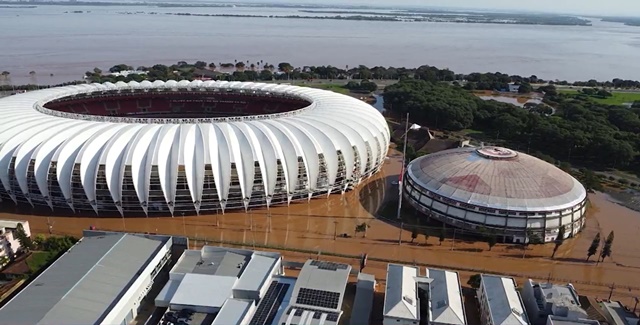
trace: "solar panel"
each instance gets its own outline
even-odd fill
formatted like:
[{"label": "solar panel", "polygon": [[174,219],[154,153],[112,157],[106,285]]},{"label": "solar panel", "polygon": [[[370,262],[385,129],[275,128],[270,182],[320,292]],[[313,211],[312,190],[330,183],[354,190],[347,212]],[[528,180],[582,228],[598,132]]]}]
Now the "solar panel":
[{"label": "solar panel", "polygon": [[339,318],[339,313],[331,312],[324,311],[310,308],[295,306],[291,306],[293,307],[289,307],[286,314],[289,315],[293,310],[294,312],[294,316],[300,317],[305,311],[313,313],[312,319],[320,319],[323,313],[327,315],[326,321],[330,321],[337,322]]},{"label": "solar panel", "polygon": [[349,267],[345,264],[337,263],[322,261],[316,260],[310,261],[310,265],[315,266],[319,269],[336,271],[340,269],[346,269]]},{"label": "solar panel", "polygon": [[340,297],[340,293],[306,288],[301,288],[298,293],[296,303],[304,305],[314,306],[332,309],[337,309],[339,303]]},{"label": "solar panel", "polygon": [[285,283],[281,283],[277,281],[272,281],[265,295],[261,300],[249,324],[252,325],[264,325],[271,324],[290,286],[290,284]]}]

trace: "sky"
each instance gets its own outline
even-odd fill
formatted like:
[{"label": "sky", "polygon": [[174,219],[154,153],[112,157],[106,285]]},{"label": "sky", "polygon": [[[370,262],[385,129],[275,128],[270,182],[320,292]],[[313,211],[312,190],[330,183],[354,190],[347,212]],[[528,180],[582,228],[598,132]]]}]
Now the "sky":
[{"label": "sky", "polygon": [[[532,11],[541,12],[571,13],[585,15],[611,15],[634,16],[640,17],[640,0],[541,0],[529,1],[507,0],[243,0],[235,0],[239,2],[269,3],[280,2],[310,4],[362,5],[377,6],[404,6],[437,7],[458,8],[471,9]],[[216,0],[219,2],[224,0]]]}]

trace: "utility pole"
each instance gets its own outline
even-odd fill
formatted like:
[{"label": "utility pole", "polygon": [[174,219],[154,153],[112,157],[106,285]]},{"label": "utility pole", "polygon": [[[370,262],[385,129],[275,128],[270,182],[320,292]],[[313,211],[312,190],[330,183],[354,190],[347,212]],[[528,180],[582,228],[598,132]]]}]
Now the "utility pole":
[{"label": "utility pole", "polygon": [[454,227],[453,232],[452,244],[451,248],[452,252],[454,250],[455,238],[457,229],[455,228]]},{"label": "utility pole", "polygon": [[403,222],[400,223],[400,228],[398,240],[398,244],[401,245],[402,243],[402,236],[403,226]]},{"label": "utility pole", "polygon": [[184,236],[187,237],[186,227],[185,218],[185,213],[183,212],[180,214],[182,215],[183,227]]},{"label": "utility pole", "polygon": [[338,223],[337,221],[333,221],[334,225],[334,236],[333,240],[335,241],[337,237],[337,223]]},{"label": "utility pole", "polygon": [[615,286],[615,283],[613,283],[610,287],[610,291],[608,299],[608,301],[612,301],[611,300]]}]

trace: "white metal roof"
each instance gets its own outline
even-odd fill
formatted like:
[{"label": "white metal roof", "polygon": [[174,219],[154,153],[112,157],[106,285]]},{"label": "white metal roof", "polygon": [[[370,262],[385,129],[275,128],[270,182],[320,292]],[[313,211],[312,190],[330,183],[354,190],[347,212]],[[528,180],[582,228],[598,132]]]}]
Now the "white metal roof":
[{"label": "white metal roof", "polygon": [[221,309],[216,316],[212,324],[213,325],[223,325],[238,324],[242,324],[242,322],[250,311],[252,306],[254,303],[253,301],[234,299],[228,299],[224,304]]},{"label": "white metal roof", "polygon": [[[415,159],[409,165],[407,169],[408,176],[417,184],[429,191],[447,198],[481,207],[506,210],[539,212],[561,210],[574,207],[586,199],[586,191],[580,182],[560,169],[536,157],[502,148],[489,147],[483,148],[464,147],[442,151]],[[501,153],[516,154],[505,158],[500,157]],[[491,154],[492,150],[496,150],[496,154]]]},{"label": "white metal roof", "polygon": [[426,277],[433,279],[429,284],[430,298],[431,299],[429,317],[429,323],[464,325],[466,321],[463,304],[462,295],[459,279],[457,272],[435,269],[426,268]]},{"label": "white metal roof", "polygon": [[164,244],[162,241],[129,234],[114,233],[84,238],[56,261],[4,306],[0,310],[0,319],[7,324],[58,324],[62,321],[66,324],[89,324],[100,323],[118,300],[149,263],[154,255],[159,253]]},{"label": "white metal roof", "polygon": [[416,267],[393,264],[388,264],[387,273],[385,294],[384,307],[384,316],[412,320],[419,320],[419,314],[416,282],[415,278],[419,276],[419,269]]},{"label": "white metal roof", "polygon": [[179,286],[171,299],[171,305],[177,305],[196,306],[220,308],[224,304],[226,300],[232,297],[232,289],[238,279],[234,277],[186,273]]},{"label": "white metal roof", "polygon": [[234,288],[234,290],[254,291],[259,291],[270,278],[271,272],[275,266],[277,259],[270,257],[253,254],[239,278],[238,282]]},{"label": "white metal roof", "polygon": [[[384,157],[389,143],[390,132],[383,116],[372,106],[357,99],[328,91],[298,86],[216,81],[204,83],[172,80],[167,82],[86,84],[46,89],[25,93],[0,99],[0,114],[3,118],[3,127],[0,131],[0,181],[7,192],[11,193],[9,168],[12,158],[16,157],[15,176],[22,192],[29,198],[27,175],[29,161],[35,160],[34,172],[39,191],[46,200],[49,196],[47,177],[50,163],[57,163],[56,177],[63,194],[73,210],[71,177],[74,165],[80,162],[82,183],[89,201],[95,197],[98,166],[104,164],[110,192],[115,203],[120,201],[124,166],[131,166],[134,186],[144,210],[149,197],[149,178],[152,164],[157,164],[163,193],[167,202],[174,201],[179,166],[184,166],[188,184],[196,212],[202,199],[203,175],[206,164],[212,164],[218,197],[224,203],[228,197],[232,163],[236,163],[242,193],[247,198],[251,197],[254,177],[254,162],[259,162],[263,171],[263,181],[267,196],[273,193],[277,179],[276,159],[281,161],[285,174],[286,185],[290,193],[296,188],[298,157],[303,158],[309,179],[309,190],[314,190],[320,169],[318,154],[324,155],[330,185],[335,181],[338,168],[337,150],[341,150],[346,165],[351,167],[356,159],[353,148],[363,162],[360,167],[361,173]],[[220,88],[249,91],[257,90],[303,98],[312,104],[294,114],[267,115],[256,117],[221,119],[189,119],[157,120],[83,115],[57,112],[43,107],[47,102],[64,97],[107,90],[132,91],[139,88],[152,89],[215,89]],[[352,168],[346,168],[346,178],[352,177]],[[369,150],[373,159],[366,165]]]},{"label": "white metal roof", "polygon": [[499,276],[482,274],[481,279],[482,284],[488,304],[489,311],[494,325],[527,325],[529,324],[520,295],[516,289],[515,282],[512,278]]}]

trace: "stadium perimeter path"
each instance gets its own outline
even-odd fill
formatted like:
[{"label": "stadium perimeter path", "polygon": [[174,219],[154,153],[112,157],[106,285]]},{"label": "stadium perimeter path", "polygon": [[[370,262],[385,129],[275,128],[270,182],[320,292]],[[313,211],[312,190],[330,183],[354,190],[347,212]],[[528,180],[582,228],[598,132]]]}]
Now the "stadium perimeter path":
[{"label": "stadium perimeter path", "polygon": [[[431,237],[426,244],[423,236],[411,243],[411,231],[402,231],[403,244],[398,246],[399,228],[373,216],[376,210],[387,201],[397,200],[397,180],[400,167],[399,156],[392,154],[383,171],[363,186],[342,196],[337,195],[313,200],[310,204],[299,203],[286,207],[253,210],[249,213],[228,213],[224,215],[206,215],[194,217],[156,218],[101,218],[89,215],[72,217],[51,217],[53,233],[77,235],[91,226],[107,230],[185,235],[199,239],[195,244],[219,241],[244,242],[249,249],[255,244],[355,255],[368,253],[370,258],[382,258],[462,270],[463,284],[467,277],[479,271],[509,274],[521,280],[527,277],[543,280],[549,278],[557,282],[572,282],[581,293],[606,298],[610,290],[607,286],[616,283],[614,298],[632,306],[632,297],[640,295],[640,213],[625,208],[609,201],[605,194],[590,195],[592,207],[589,213],[587,227],[577,238],[567,241],[561,248],[554,260],[550,260],[553,244],[535,246],[528,250],[524,259],[521,248],[508,245],[498,245],[489,251],[486,243],[445,240],[441,246],[437,237]],[[612,258],[596,266],[594,262],[585,262],[587,248],[598,230],[604,238],[610,230],[615,230],[614,254]],[[48,233],[47,217],[0,212],[0,219],[28,219],[33,233]],[[371,261],[366,270],[376,275],[377,279],[384,279],[386,263]],[[355,225],[366,221],[370,226],[364,239],[361,234],[354,236]],[[287,258],[304,260],[309,254],[285,252]],[[343,261],[357,265],[357,260],[324,256],[325,259]],[[334,239],[334,235],[344,233],[353,237]]]}]

